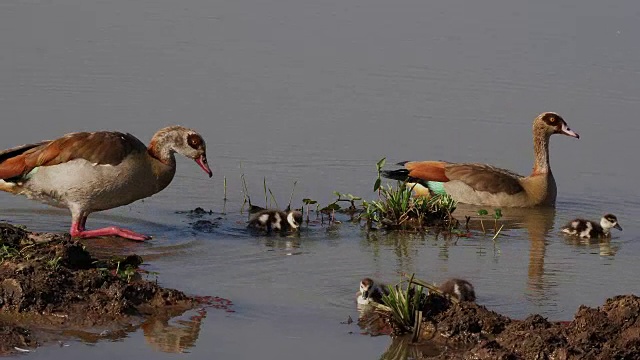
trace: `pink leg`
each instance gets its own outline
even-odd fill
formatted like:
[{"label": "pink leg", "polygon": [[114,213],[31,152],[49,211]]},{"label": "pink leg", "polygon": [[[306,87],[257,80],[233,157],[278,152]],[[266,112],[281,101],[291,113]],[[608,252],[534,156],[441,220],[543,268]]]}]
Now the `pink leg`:
[{"label": "pink leg", "polygon": [[70,233],[72,237],[87,238],[99,237],[104,236],[116,236],[132,240],[138,241],[142,241],[151,239],[151,237],[131,231],[131,230],[114,227],[108,227],[99,229],[91,230],[85,230],[84,225],[86,221],[86,216],[78,221],[72,222]]}]

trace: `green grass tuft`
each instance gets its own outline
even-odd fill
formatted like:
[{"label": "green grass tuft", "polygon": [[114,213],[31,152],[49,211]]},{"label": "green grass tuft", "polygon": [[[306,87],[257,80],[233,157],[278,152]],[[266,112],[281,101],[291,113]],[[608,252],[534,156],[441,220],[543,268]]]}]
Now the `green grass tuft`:
[{"label": "green grass tuft", "polygon": [[436,194],[428,198],[413,196],[413,187],[409,187],[406,182],[398,182],[396,188],[388,184],[379,188],[379,200],[375,200],[370,202],[363,202],[364,210],[360,217],[365,219],[370,226],[376,223],[387,229],[394,230],[417,230],[434,223],[445,221],[451,223],[452,218],[452,214],[458,204],[447,194],[440,195]]}]

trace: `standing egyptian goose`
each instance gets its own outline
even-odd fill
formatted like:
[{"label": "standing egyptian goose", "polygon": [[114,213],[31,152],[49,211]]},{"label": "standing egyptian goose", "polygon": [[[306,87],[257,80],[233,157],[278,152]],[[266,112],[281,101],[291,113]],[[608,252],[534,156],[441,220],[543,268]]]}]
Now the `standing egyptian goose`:
[{"label": "standing egyptian goose", "polygon": [[57,207],[70,208],[72,219],[70,234],[74,237],[87,238],[103,236],[118,236],[133,240],[146,240],[150,237],[125,229],[112,227],[86,231],[85,224],[90,213],[119,207],[150,196],[164,189],[173,179],[176,169],[175,152],[192,159],[211,177],[212,173],[207,162],[205,143],[201,135],[190,129],[180,126],[171,126],[159,130],[153,137],[148,147],[131,134],[104,131],[71,133],[57,139],[17,147],[0,152],[0,190],[16,194],[21,194]]},{"label": "standing egyptian goose", "polygon": [[611,236],[610,231],[613,228],[623,231],[616,216],[612,214],[606,214],[600,219],[600,223],[588,220],[578,218],[571,221],[562,228],[562,232],[566,233],[566,234],[578,236],[584,238],[602,238]]},{"label": "standing egyptian goose", "polygon": [[555,203],[557,190],[555,181],[549,165],[549,140],[551,135],[558,133],[579,139],[579,135],[570,129],[564,119],[554,112],[543,112],[533,120],[534,163],[531,175],[525,177],[510,171],[485,164],[471,163],[453,163],[442,161],[413,161],[400,163],[405,169],[389,171],[383,171],[383,175],[388,178],[416,183],[414,189],[418,195],[427,195],[431,193],[449,194],[455,201],[475,205],[514,207],[553,206]]}]

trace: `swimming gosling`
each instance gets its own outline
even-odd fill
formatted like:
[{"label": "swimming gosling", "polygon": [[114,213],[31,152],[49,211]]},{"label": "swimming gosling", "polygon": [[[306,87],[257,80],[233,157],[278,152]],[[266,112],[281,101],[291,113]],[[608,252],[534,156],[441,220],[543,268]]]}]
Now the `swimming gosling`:
[{"label": "swimming gosling", "polygon": [[475,291],[473,285],[469,282],[465,280],[457,278],[453,278],[446,281],[439,286],[439,289],[445,294],[455,298],[460,301],[469,301],[473,302],[476,298]]},{"label": "swimming gosling", "polygon": [[610,231],[612,227],[622,231],[622,227],[620,225],[616,216],[612,214],[606,214],[601,219],[599,224],[593,221],[578,218],[571,221],[562,228],[562,232],[571,235],[578,236],[582,238],[602,238],[611,236]]},{"label": "swimming gosling", "polygon": [[285,232],[294,231],[298,229],[302,223],[303,217],[301,212],[294,210],[285,212],[285,211],[270,209],[266,209],[258,212],[253,215],[248,222],[248,228],[269,233],[274,232]]},{"label": "swimming gosling", "polygon": [[376,282],[370,278],[363,278],[360,283],[359,290],[357,294],[357,303],[360,305],[365,305],[374,302],[382,304],[382,297],[389,294],[389,290],[387,285]]}]

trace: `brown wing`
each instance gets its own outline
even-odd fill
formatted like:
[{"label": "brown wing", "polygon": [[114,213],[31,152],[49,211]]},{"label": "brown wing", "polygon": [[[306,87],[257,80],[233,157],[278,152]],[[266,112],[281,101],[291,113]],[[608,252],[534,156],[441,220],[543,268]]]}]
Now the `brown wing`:
[{"label": "brown wing", "polygon": [[51,142],[49,141],[44,141],[34,144],[27,144],[8,149],[4,150],[5,151],[0,151],[0,164],[6,160],[19,155],[31,149],[42,145]]},{"label": "brown wing", "polygon": [[466,164],[448,164],[445,168],[445,175],[451,180],[458,180],[463,182],[477,191],[483,191],[491,193],[497,193],[516,194],[524,190],[519,181],[523,176],[510,171],[484,164]]},{"label": "brown wing", "polygon": [[7,150],[0,153],[0,179],[7,179],[21,176],[26,174],[36,167],[43,166],[50,166],[81,158],[93,163],[117,165],[129,154],[136,151],[146,151],[146,146],[139,140],[132,135],[118,132],[84,132],[68,134],[58,139],[37,144],[25,145]]},{"label": "brown wing", "polygon": [[5,150],[0,153],[0,179],[9,179],[26,173],[27,166],[24,160],[24,154],[29,151],[45,146],[52,141],[44,141],[36,144],[27,144]]},{"label": "brown wing", "polygon": [[407,162],[404,164],[405,168],[409,171],[408,175],[413,178],[419,179],[427,181],[433,181],[446,182],[450,180],[445,173],[445,168],[447,167],[448,163],[441,161],[413,161],[411,162]]}]

